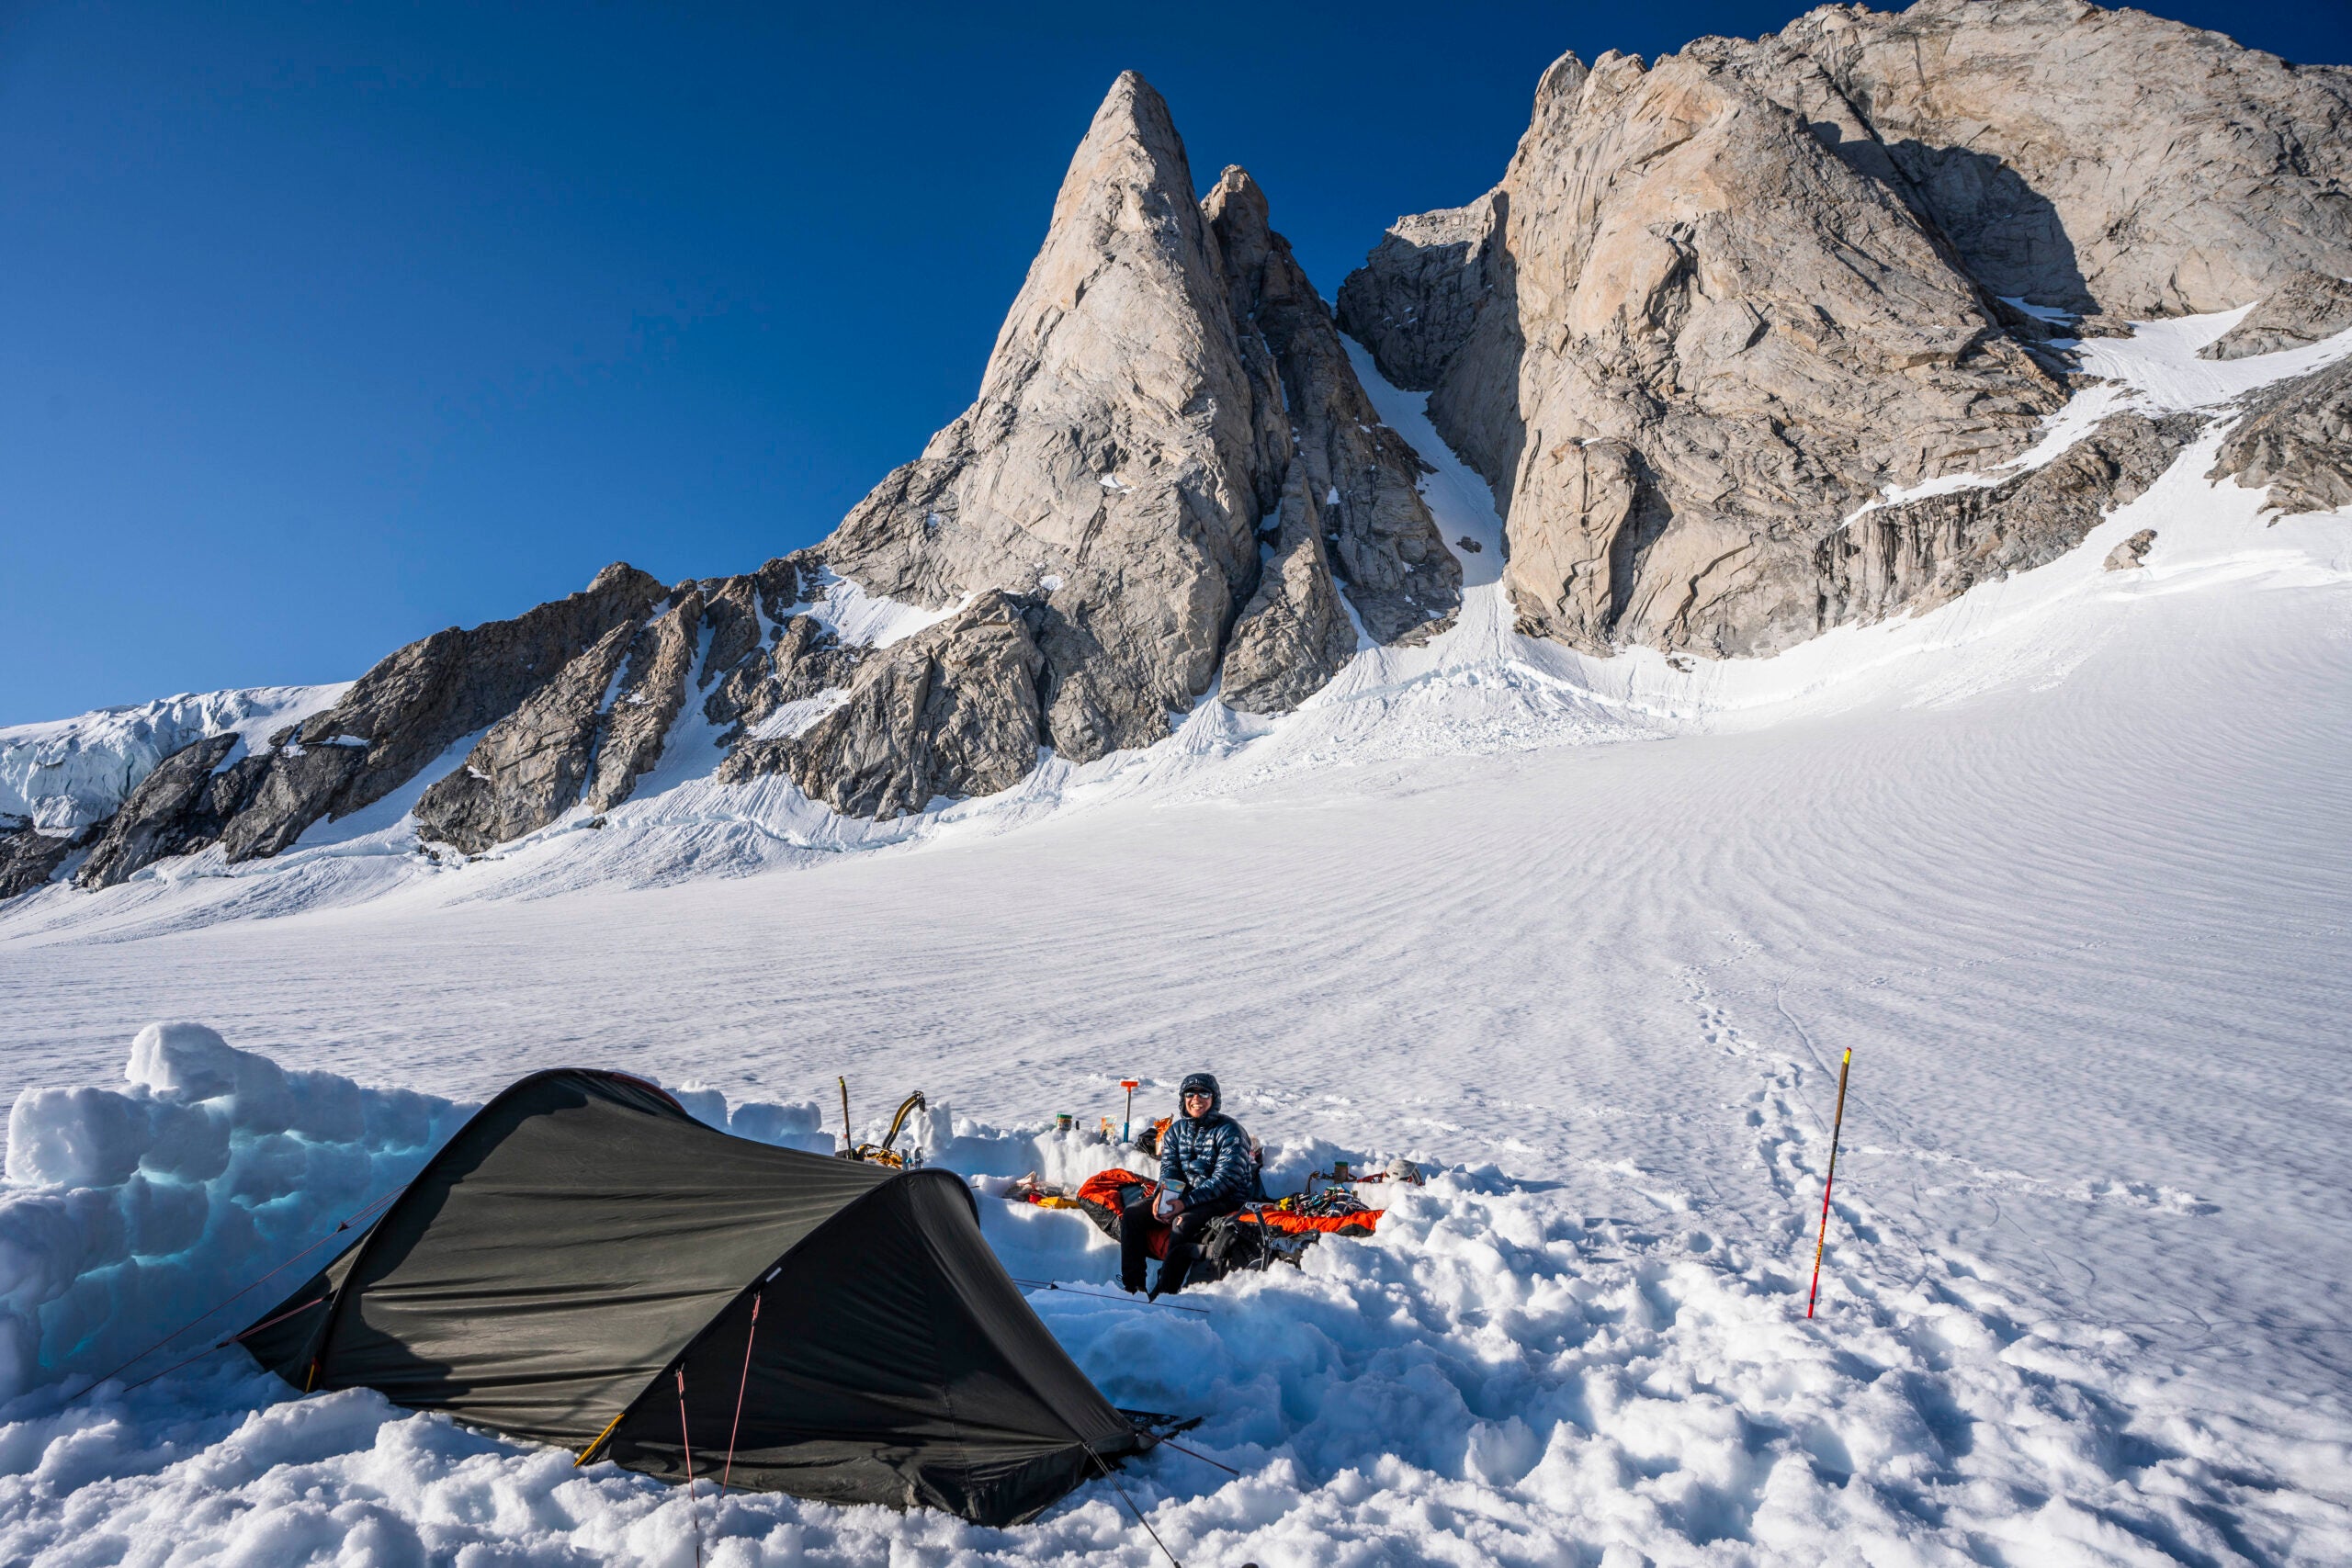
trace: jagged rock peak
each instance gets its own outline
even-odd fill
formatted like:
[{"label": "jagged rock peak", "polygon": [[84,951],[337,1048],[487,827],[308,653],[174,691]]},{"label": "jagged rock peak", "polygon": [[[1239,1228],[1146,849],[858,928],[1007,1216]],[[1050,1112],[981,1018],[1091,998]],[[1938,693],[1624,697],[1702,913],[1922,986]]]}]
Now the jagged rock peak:
[{"label": "jagged rock peak", "polygon": [[1164,101],[1133,72],[1115,82],[1069,164],[1041,248],[999,334],[975,404],[872,492],[818,550],[831,568],[868,591],[940,609],[991,589],[1042,604],[1035,625],[1046,743],[1077,762],[1159,739],[1216,679],[1235,621],[1260,585],[1261,526],[1277,508],[1296,451],[1320,473],[1330,559],[1381,636],[1420,636],[1452,614],[1459,576],[1414,491],[1411,457],[1390,434],[1385,444],[1323,304],[1265,220],[1262,195],[1238,172],[1203,205]]}]

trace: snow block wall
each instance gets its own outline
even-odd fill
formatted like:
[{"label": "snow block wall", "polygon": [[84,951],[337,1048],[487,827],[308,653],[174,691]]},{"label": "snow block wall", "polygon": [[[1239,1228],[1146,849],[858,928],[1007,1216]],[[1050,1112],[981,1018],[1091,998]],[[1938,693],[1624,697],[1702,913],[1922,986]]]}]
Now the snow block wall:
[{"label": "snow block wall", "polygon": [[[5,1188],[0,1188],[0,1403],[60,1380],[79,1383],[117,1372],[128,1382],[159,1371],[248,1325],[356,1235],[479,1107],[403,1089],[373,1089],[332,1073],[287,1068],[265,1055],[235,1048],[202,1023],[157,1022],[137,1033],[124,1071],[128,1086],[27,1089],[8,1116]],[[690,1081],[672,1091],[687,1111],[718,1129],[763,1143],[830,1155],[837,1145],[815,1102],[729,1104],[723,1092]],[[914,1141],[946,1139],[944,1114],[919,1120]]]},{"label": "snow block wall", "polygon": [[[0,1400],[73,1374],[97,1378],[210,1309],[220,1309],[123,1374],[137,1379],[244,1326],[340,1248],[335,1227],[371,1201],[398,1190],[474,1108],[413,1091],[368,1089],[332,1073],[287,1070],[266,1057],[234,1048],[200,1023],[151,1023],[136,1036],[126,1069],[127,1088],[40,1088],[23,1091],[9,1115],[5,1190],[0,1190]],[[263,1277],[309,1247],[310,1253],[264,1281]]]}]

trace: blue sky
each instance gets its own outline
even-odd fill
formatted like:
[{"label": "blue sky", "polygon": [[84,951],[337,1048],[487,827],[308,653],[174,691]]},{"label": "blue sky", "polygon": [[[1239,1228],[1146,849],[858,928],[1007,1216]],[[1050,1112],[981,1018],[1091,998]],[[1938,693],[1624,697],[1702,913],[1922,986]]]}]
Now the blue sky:
[{"label": "blue sky", "polygon": [[[1469,199],[1500,174],[1542,68],[1563,50],[1660,52],[1703,33],[1772,31],[1802,6],[1727,3],[1574,6],[1330,5],[796,6],[0,5],[0,724],[190,690],[345,678],[431,629],[517,613],[625,558],[667,579],[738,570],[820,537],[863,492],[969,400],[993,333],[1039,240],[1066,158],[1118,69],[1140,68],[1169,97],[1200,181],[1243,163],[1327,295],[1396,214]],[[2159,0],[2151,8],[2300,60],[2352,60],[2352,6]]]}]

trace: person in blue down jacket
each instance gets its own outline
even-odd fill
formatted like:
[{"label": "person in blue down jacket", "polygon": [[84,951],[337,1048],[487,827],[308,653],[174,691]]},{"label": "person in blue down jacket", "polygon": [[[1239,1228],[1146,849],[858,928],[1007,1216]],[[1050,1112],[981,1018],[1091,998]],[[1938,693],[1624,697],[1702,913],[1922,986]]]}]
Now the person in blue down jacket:
[{"label": "person in blue down jacket", "polygon": [[1187,1076],[1180,1086],[1181,1114],[1170,1122],[1160,1139],[1159,1192],[1155,1204],[1136,1201],[1123,1214],[1121,1226],[1122,1283],[1130,1293],[1143,1289],[1148,1240],[1156,1224],[1167,1224],[1173,1234],[1151,1296],[1179,1292],[1194,1259],[1201,1233],[1214,1218],[1238,1211],[1257,1182],[1257,1168],[1248,1135],[1238,1122],[1220,1112],[1221,1091],[1216,1077],[1204,1072]]}]

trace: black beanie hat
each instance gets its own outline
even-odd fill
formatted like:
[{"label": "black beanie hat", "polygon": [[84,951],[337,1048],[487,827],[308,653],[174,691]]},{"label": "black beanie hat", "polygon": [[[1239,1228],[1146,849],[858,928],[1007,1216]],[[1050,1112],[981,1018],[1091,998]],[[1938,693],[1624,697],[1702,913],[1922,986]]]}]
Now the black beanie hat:
[{"label": "black beanie hat", "polygon": [[1181,1083],[1179,1092],[1179,1107],[1181,1111],[1183,1099],[1195,1092],[1205,1092],[1210,1098],[1212,1114],[1221,1108],[1221,1090],[1217,1080],[1211,1073],[1196,1072],[1187,1076]]}]

